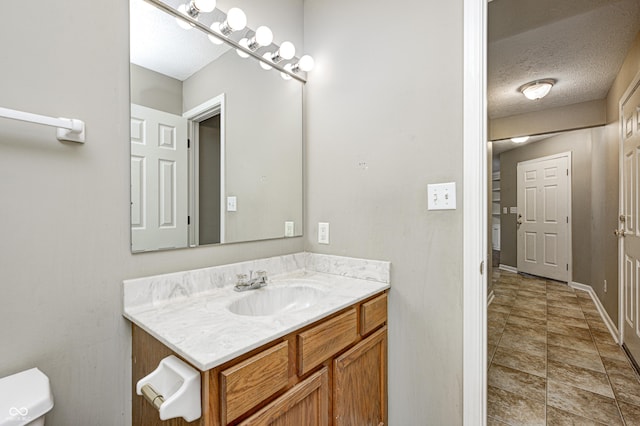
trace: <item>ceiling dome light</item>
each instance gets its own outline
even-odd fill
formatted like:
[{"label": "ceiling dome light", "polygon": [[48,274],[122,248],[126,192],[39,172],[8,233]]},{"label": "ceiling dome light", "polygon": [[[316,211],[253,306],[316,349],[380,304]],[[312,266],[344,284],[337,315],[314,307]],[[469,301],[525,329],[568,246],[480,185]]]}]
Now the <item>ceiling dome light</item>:
[{"label": "ceiling dome light", "polygon": [[523,143],[529,140],[530,136],[520,136],[522,137],[517,137],[511,138],[511,141],[515,143]]},{"label": "ceiling dome light", "polygon": [[541,79],[543,80],[538,80],[525,84],[518,89],[524,94],[524,96],[531,100],[537,100],[542,98],[546,96],[550,91],[553,86],[557,81],[553,79]]}]

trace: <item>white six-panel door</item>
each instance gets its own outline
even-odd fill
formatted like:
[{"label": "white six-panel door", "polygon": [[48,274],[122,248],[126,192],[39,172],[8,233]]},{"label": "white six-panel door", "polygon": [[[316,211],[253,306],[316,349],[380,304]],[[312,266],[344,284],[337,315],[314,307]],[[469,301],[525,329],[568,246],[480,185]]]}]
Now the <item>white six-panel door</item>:
[{"label": "white six-panel door", "polygon": [[640,231],[638,227],[640,224],[638,212],[639,193],[640,133],[640,82],[637,82],[623,99],[620,118],[621,122],[622,156],[622,196],[620,221],[622,226],[616,232],[622,239],[621,268],[620,275],[622,283],[622,301],[623,342],[636,361],[640,361],[640,313],[639,309],[640,301]]},{"label": "white six-panel door", "polygon": [[518,206],[517,227],[517,271],[567,282],[569,278],[568,250],[570,193],[569,188],[569,155],[567,153],[556,156],[517,163],[517,202]]},{"label": "white six-panel door", "polygon": [[188,242],[188,226],[187,222],[188,194],[187,120],[182,117],[131,103],[131,207],[132,251],[140,251],[186,247]]}]

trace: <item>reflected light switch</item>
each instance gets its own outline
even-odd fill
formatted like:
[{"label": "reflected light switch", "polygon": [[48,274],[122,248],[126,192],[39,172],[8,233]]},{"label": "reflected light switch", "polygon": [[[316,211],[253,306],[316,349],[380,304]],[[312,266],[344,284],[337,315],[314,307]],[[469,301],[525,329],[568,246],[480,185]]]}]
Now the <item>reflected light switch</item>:
[{"label": "reflected light switch", "polygon": [[237,209],[237,201],[236,196],[228,196],[227,199],[227,211],[230,212],[235,212]]}]

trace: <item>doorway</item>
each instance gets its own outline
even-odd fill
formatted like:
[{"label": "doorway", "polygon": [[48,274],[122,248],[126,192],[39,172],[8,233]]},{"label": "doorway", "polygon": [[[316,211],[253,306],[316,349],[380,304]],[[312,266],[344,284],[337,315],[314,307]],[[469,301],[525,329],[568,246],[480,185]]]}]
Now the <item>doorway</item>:
[{"label": "doorway", "polygon": [[517,271],[565,282],[570,282],[571,236],[570,216],[571,208],[571,152],[517,163]]}]

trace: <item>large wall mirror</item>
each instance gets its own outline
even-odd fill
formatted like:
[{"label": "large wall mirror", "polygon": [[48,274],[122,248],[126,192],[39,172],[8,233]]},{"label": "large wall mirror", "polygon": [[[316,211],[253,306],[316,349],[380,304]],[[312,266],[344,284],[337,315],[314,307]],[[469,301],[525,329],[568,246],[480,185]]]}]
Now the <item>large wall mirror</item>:
[{"label": "large wall mirror", "polygon": [[[302,235],[302,83],[293,79],[285,80],[277,70],[265,71],[253,57],[242,58],[227,44],[213,44],[205,33],[197,28],[183,29],[174,17],[143,0],[130,0],[131,38],[131,209],[132,251],[139,252],[288,237]],[[268,2],[218,0],[217,8],[225,12],[234,7],[243,7],[248,18],[247,31],[268,24],[274,32],[274,44],[289,40],[299,44],[302,38],[302,0],[272,0]],[[216,20],[215,12],[197,18],[208,26]],[[165,4],[177,9],[185,1],[165,0]],[[239,31],[228,36],[237,42],[248,33]]]}]

